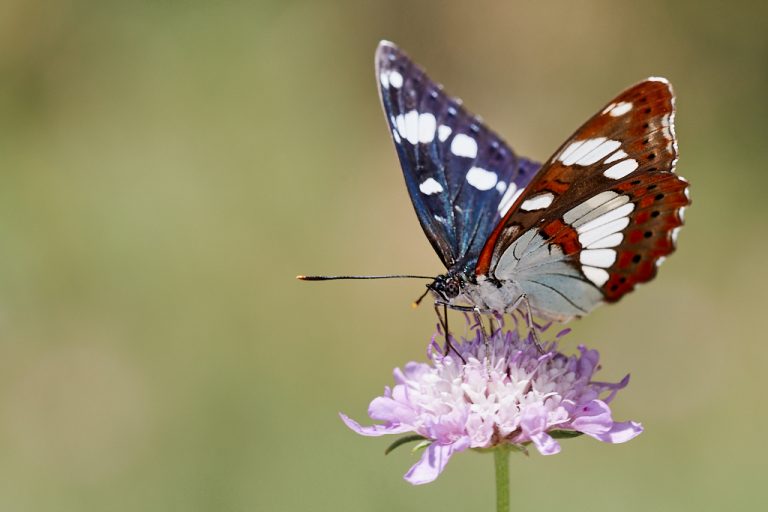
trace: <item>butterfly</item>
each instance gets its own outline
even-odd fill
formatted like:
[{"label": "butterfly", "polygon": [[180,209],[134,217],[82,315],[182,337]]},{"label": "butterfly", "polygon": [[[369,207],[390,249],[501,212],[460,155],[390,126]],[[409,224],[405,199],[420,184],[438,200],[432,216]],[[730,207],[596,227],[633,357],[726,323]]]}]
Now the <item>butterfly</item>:
[{"label": "butterfly", "polygon": [[297,276],[302,280],[367,279],[402,277],[431,279],[426,291],[435,297],[435,304],[453,309],[498,315],[526,310],[530,322],[534,314],[545,321],[565,322],[585,315],[601,304],[615,302],[641,284],[654,278],[658,267],[674,249],[689,201],[688,182],[674,173],[678,150],[674,130],[674,94],[667,79],[651,77],[623,91],[583,125],[542,164],[520,156],[457,99],[451,97],[401,50],[389,41],[381,41],[376,52],[375,63],[380,98],[416,214],[426,236],[447,270],[437,277],[405,275],[377,276]]},{"label": "butterfly", "polygon": [[447,93],[394,44],[383,40],[376,51],[375,66],[381,101],[402,168],[406,185],[422,229],[447,270],[426,286],[438,303],[456,309],[499,314],[510,313],[525,307],[543,319],[563,322],[585,315],[601,304],[616,302],[635,287],[654,278],[658,267],[673,250],[689,201],[688,182],[674,173],[678,153],[674,129],[674,96],[670,83],[664,78],[649,78],[623,91],[587,121],[542,164],[519,156],[497,135]]}]

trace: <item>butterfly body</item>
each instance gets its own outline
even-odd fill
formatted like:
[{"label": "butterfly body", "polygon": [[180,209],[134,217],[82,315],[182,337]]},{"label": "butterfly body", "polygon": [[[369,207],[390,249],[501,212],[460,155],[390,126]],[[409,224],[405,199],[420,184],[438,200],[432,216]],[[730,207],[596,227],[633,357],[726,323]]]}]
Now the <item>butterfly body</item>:
[{"label": "butterfly body", "polygon": [[565,321],[587,314],[602,303],[615,302],[639,284],[654,278],[659,264],[674,250],[685,207],[689,205],[687,182],[673,172],[678,153],[674,131],[674,96],[666,79],[650,78],[624,91],[579,128],[543,165],[517,155],[505,142],[438,85],[392,43],[381,42],[376,55],[376,74],[382,104],[402,167],[406,185],[422,228],[448,270],[428,285],[438,303],[488,313],[509,313],[524,306],[543,319]]}]

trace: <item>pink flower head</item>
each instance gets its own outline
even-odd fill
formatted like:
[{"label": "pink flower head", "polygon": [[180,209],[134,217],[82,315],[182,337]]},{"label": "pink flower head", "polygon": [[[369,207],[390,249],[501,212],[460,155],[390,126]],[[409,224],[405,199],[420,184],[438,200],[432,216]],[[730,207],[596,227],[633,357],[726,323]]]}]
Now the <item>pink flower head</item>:
[{"label": "pink flower head", "polygon": [[635,422],[617,422],[613,420],[609,404],[618,391],[628,385],[629,375],[616,384],[593,381],[593,377],[598,368],[599,352],[578,346],[579,353],[571,356],[558,352],[556,342],[546,343],[541,352],[530,336],[521,338],[517,330],[502,327],[488,337],[487,346],[480,331],[476,329],[474,338],[452,341],[462,358],[452,351],[445,356],[436,341],[439,333],[434,334],[428,350],[430,364],[411,362],[394,371],[395,386],[373,400],[369,407],[369,418],[383,423],[365,427],[341,413],[342,420],[355,432],[368,436],[409,433],[421,435],[428,444],[420,460],[404,476],[411,484],[423,484],[435,480],[453,454],[471,448],[484,449],[506,444],[522,449],[532,443],[542,455],[557,454],[562,447],[552,434],[582,433],[603,442],[620,443],[630,440],[642,432],[642,426]]}]

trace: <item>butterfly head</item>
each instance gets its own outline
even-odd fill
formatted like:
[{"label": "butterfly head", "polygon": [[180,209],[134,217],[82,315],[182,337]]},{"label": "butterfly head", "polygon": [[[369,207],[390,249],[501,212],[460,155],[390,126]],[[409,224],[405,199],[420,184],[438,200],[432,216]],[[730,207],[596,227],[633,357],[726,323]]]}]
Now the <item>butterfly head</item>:
[{"label": "butterfly head", "polygon": [[448,273],[448,274],[437,276],[433,282],[427,287],[442,299],[448,302],[457,297],[462,292],[464,281],[460,275],[455,273]]}]

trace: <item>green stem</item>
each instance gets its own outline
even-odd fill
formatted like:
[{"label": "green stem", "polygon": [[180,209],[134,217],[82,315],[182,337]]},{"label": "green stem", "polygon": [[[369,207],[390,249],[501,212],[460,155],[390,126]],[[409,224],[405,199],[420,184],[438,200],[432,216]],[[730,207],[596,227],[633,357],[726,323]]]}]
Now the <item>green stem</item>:
[{"label": "green stem", "polygon": [[510,452],[505,446],[500,446],[493,450],[494,457],[496,484],[496,508],[497,512],[509,512],[510,508],[509,477],[509,462]]}]

